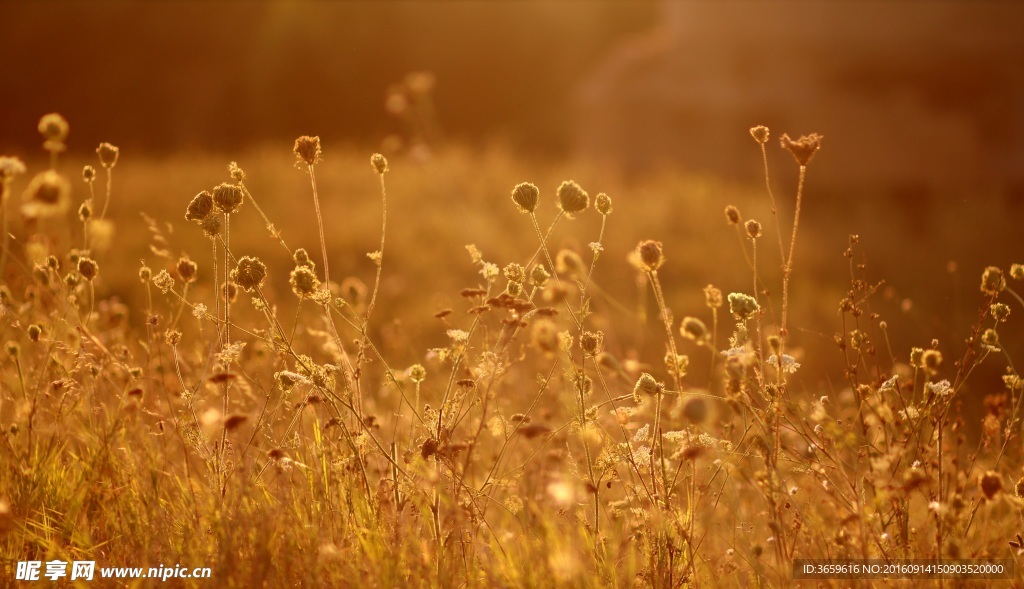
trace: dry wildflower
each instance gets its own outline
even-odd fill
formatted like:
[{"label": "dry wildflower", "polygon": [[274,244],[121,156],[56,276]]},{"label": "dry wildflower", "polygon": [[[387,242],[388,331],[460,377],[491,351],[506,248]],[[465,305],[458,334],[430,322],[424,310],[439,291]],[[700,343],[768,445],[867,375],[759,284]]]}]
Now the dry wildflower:
[{"label": "dry wildflower", "polygon": [[201,225],[204,235],[213,240],[220,233],[223,225],[219,218],[211,215],[202,220]]},{"label": "dry wildflower", "polygon": [[174,280],[166,270],[161,270],[152,280],[153,284],[165,295],[174,285]]},{"label": "dry wildflower", "polygon": [[90,165],[84,165],[82,174],[83,178],[83,181],[88,184],[94,182],[96,178],[96,171],[94,167]]},{"label": "dry wildflower", "polygon": [[303,248],[297,248],[293,254],[293,260],[297,266],[304,266],[311,270],[315,270],[315,263],[310,258],[307,251]]},{"label": "dry wildflower", "polygon": [[933,375],[937,373],[938,369],[942,362],[942,353],[936,350],[928,350],[923,352],[921,359],[921,366],[929,375]]},{"label": "dry wildflower", "polygon": [[38,174],[32,179],[23,196],[23,204],[20,211],[27,217],[33,218],[54,216],[64,213],[69,206],[71,188],[69,182],[62,176],[51,169]]},{"label": "dry wildflower", "polygon": [[738,208],[733,205],[727,205],[725,209],[725,214],[728,224],[733,225],[738,225],[741,220],[741,216]]},{"label": "dry wildflower", "polygon": [[140,282],[145,283],[149,282],[152,277],[152,270],[144,264],[139,268],[139,276]]},{"label": "dry wildflower", "polygon": [[321,153],[320,138],[317,136],[301,136],[295,140],[293,151],[299,161],[309,166],[313,166],[321,161]]},{"label": "dry wildflower", "polygon": [[511,195],[512,199],[522,213],[531,214],[535,212],[539,199],[539,189],[533,184],[526,181],[515,186]]},{"label": "dry wildflower", "polygon": [[167,344],[173,347],[177,345],[181,341],[182,334],[179,330],[167,329],[164,334],[164,339]]},{"label": "dry wildflower", "polygon": [[557,196],[559,201],[558,205],[560,209],[569,214],[577,213],[586,209],[589,205],[589,196],[574,180],[568,180],[561,183],[557,190]]},{"label": "dry wildflower", "polygon": [[752,239],[758,239],[761,235],[761,225],[758,221],[754,220],[748,220],[745,224],[745,228],[748,234]]},{"label": "dry wildflower", "polygon": [[994,471],[990,470],[980,476],[980,487],[986,499],[990,501],[994,499],[1003,489],[1003,480],[1000,474]]},{"label": "dry wildflower", "polygon": [[213,189],[213,201],[216,209],[225,214],[232,214],[238,212],[243,201],[243,191],[239,186],[226,183],[221,183]]},{"label": "dry wildflower", "polygon": [[208,218],[213,211],[214,203],[212,194],[205,190],[197,194],[188,205],[185,216],[186,220],[192,221],[201,222]]},{"label": "dry wildflower", "polygon": [[19,344],[13,341],[7,341],[5,344],[5,350],[9,356],[13,358],[18,356],[20,353],[20,348]]},{"label": "dry wildflower", "polygon": [[306,298],[310,297],[315,293],[319,286],[320,282],[314,271],[306,266],[298,266],[290,272],[289,282],[293,291],[299,298]]},{"label": "dry wildflower", "polygon": [[371,156],[370,161],[372,168],[380,175],[382,175],[389,170],[387,159],[381,153],[376,153]]},{"label": "dry wildflower", "polygon": [[69,126],[66,120],[63,116],[57,113],[50,113],[43,116],[40,120],[38,126],[38,130],[45,140],[44,147],[47,151],[63,151],[65,147],[64,142],[69,132]]},{"label": "dry wildflower", "polygon": [[922,365],[922,359],[924,352],[923,348],[913,347],[911,350],[909,358],[910,364],[915,367],[920,368]]},{"label": "dry wildflower", "polygon": [[1020,281],[1020,280],[1024,280],[1024,265],[1020,264],[1012,264],[1009,273],[1012,279]]},{"label": "dry wildflower", "polygon": [[648,272],[656,272],[665,262],[661,242],[650,240],[646,240],[639,243],[636,249],[641,263],[642,269]]},{"label": "dry wildflower", "polygon": [[232,161],[228,165],[228,169],[230,177],[237,183],[242,183],[246,179],[246,175],[243,169],[238,166],[237,162]]},{"label": "dry wildflower", "polygon": [[753,138],[760,144],[765,144],[769,139],[769,128],[762,125],[758,125],[750,129],[750,133]]},{"label": "dry wildflower", "polygon": [[664,385],[657,382],[655,378],[648,373],[644,372],[640,376],[636,382],[633,391],[634,401],[638,404],[642,402],[641,392],[650,395],[656,395],[661,394],[664,390]]},{"label": "dry wildflower", "polygon": [[510,282],[521,283],[525,281],[525,270],[522,265],[515,263],[510,263],[503,268],[503,273],[506,279],[510,281]]},{"label": "dry wildflower", "polygon": [[580,347],[586,354],[592,357],[596,356],[602,352],[604,348],[604,333],[600,331],[593,332],[589,331],[584,331],[580,338]]},{"label": "dry wildflower", "polygon": [[820,148],[823,137],[816,133],[801,137],[797,140],[792,140],[785,132],[780,139],[781,146],[792,154],[800,166],[806,166],[815,154]]},{"label": "dry wildflower", "polygon": [[[784,354],[783,353],[781,363],[781,369],[783,373],[793,374],[800,368],[801,364],[795,360],[792,356]],[[780,368],[778,356],[773,353],[766,361],[769,366]]]},{"label": "dry wildflower", "polygon": [[96,152],[97,153],[102,167],[107,168],[111,168],[115,167],[119,156],[119,148],[109,143],[103,142],[97,147]]},{"label": "dry wildflower", "polygon": [[994,329],[988,328],[983,333],[981,337],[981,341],[983,345],[988,346],[992,348],[999,348],[999,340],[998,333]]},{"label": "dry wildflower", "polygon": [[34,342],[38,342],[42,333],[42,327],[38,324],[31,324],[27,329],[27,333],[30,340]]},{"label": "dry wildflower", "polygon": [[24,164],[18,157],[4,156],[0,156],[0,182],[6,183],[15,177],[23,174],[27,171]]},{"label": "dry wildflower", "polygon": [[88,221],[93,215],[92,203],[91,200],[85,200],[80,206],[78,210],[78,216],[80,221],[84,223]]},{"label": "dry wildflower", "polygon": [[188,284],[196,281],[198,268],[196,263],[188,258],[183,257],[178,260],[176,265],[176,269],[179,276],[185,284]]},{"label": "dry wildflower", "polygon": [[990,312],[993,318],[998,322],[1002,323],[1007,321],[1010,314],[1010,308],[1008,305],[1001,303],[996,303],[990,306]]},{"label": "dry wildflower", "polygon": [[427,374],[425,367],[420,364],[415,364],[408,369],[408,376],[410,380],[414,383],[418,384],[423,383],[425,379]]},{"label": "dry wildflower", "polygon": [[81,257],[78,261],[77,268],[80,275],[87,280],[91,282],[98,274],[98,265],[95,261],[88,257]]},{"label": "dry wildflower", "polygon": [[761,309],[760,308],[755,298],[741,293],[729,293],[728,298],[731,313],[740,321],[744,321],[748,319]]},{"label": "dry wildflower", "polygon": [[236,284],[247,292],[254,293],[261,285],[266,276],[266,266],[258,258],[250,256],[243,256],[238,262],[236,267],[231,273],[231,278]]},{"label": "dry wildflower", "polygon": [[984,293],[994,297],[999,295],[1006,287],[1006,281],[1004,276],[1002,270],[994,266],[988,266],[983,272],[980,289]]},{"label": "dry wildflower", "polygon": [[685,317],[682,321],[680,328],[680,334],[684,337],[703,345],[709,337],[709,333],[705,324],[700,319],[692,317]]},{"label": "dry wildflower", "polygon": [[708,285],[703,289],[705,294],[706,304],[709,308],[714,309],[721,308],[723,304],[722,291],[712,285]]},{"label": "dry wildflower", "polygon": [[1014,488],[1014,492],[1017,497],[1024,499],[1024,476],[1017,481]]}]

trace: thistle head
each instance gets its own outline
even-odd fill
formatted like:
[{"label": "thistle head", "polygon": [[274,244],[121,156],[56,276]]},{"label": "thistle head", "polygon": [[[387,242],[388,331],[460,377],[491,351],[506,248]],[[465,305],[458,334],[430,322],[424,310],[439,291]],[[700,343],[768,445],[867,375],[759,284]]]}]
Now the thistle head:
[{"label": "thistle head", "polygon": [[239,186],[227,183],[221,183],[213,189],[213,201],[216,209],[225,214],[232,214],[238,212],[243,201],[243,191]]},{"label": "thistle head", "polygon": [[213,211],[214,203],[212,194],[205,190],[197,194],[188,205],[185,216],[186,220],[201,222],[205,220]]},{"label": "thistle head", "polygon": [[250,256],[244,256],[239,259],[235,269],[231,273],[231,279],[241,288],[250,293],[255,293],[262,283],[266,276],[266,266],[258,258]]}]

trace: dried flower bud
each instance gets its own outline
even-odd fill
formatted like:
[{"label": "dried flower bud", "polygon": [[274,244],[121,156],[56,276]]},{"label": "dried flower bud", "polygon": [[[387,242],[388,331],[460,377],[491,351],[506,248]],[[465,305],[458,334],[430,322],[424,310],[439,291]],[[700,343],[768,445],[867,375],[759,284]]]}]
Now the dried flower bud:
[{"label": "dried flower bud", "polygon": [[299,161],[303,162],[308,166],[312,166],[321,161],[321,153],[320,138],[317,136],[301,136],[295,140],[293,151]]},{"label": "dried flower bud", "polygon": [[376,172],[380,175],[382,175],[389,170],[388,163],[387,159],[383,155],[379,153],[374,153],[370,159],[371,165]]},{"label": "dried flower bud", "polygon": [[98,274],[98,265],[95,261],[88,257],[81,257],[78,261],[77,268],[80,275],[87,280],[91,282]]},{"label": "dried flower bud", "polygon": [[139,274],[140,281],[144,283],[148,282],[152,277],[152,272],[150,268],[144,265],[140,267]]},{"label": "dried flower bud", "polygon": [[761,225],[758,221],[754,220],[748,220],[745,224],[745,228],[748,234],[752,239],[756,239],[760,237],[761,233]]},{"label": "dried flower bud", "polygon": [[561,183],[557,190],[557,195],[559,202],[559,206],[565,213],[572,214],[580,212],[586,209],[589,205],[589,195],[574,181],[568,180]]},{"label": "dried flower bud", "polygon": [[427,374],[426,369],[420,364],[415,364],[408,369],[409,380],[417,384],[423,383],[425,379]]},{"label": "dried flower bud", "polygon": [[800,166],[806,166],[821,146],[822,136],[816,133],[801,137],[797,140],[792,140],[785,132],[780,139],[781,146],[792,154]]},{"label": "dried flower bud", "polygon": [[17,357],[20,352],[20,348],[19,344],[13,341],[7,341],[5,344],[5,350],[9,356],[13,357]]},{"label": "dried flower bud", "polygon": [[215,207],[218,211],[227,214],[231,214],[235,213],[239,210],[242,203],[244,194],[241,188],[236,185],[225,183],[221,183],[213,189],[213,199]]},{"label": "dried flower bud", "polygon": [[1011,264],[1009,275],[1015,280],[1024,280],[1024,265],[1020,264]]},{"label": "dried flower bud", "polygon": [[708,285],[704,289],[706,304],[709,308],[715,309],[723,307],[722,291],[712,285]]},{"label": "dried flower bud", "polygon": [[204,190],[197,194],[188,205],[185,216],[186,220],[200,222],[204,220],[213,212],[214,204],[213,197],[210,192]]},{"label": "dried flower bud", "polygon": [[27,329],[27,333],[31,341],[38,342],[42,333],[42,327],[38,324],[30,324]]},{"label": "dried flower bud", "polygon": [[163,293],[166,294],[174,285],[174,280],[166,270],[162,270],[152,279],[152,283]]},{"label": "dried flower bud", "polygon": [[83,223],[87,221],[92,217],[93,213],[92,205],[91,200],[85,200],[80,206],[78,210],[78,214],[79,218]]},{"label": "dried flower bud", "polygon": [[305,266],[311,270],[315,270],[315,263],[310,258],[307,251],[303,248],[297,248],[293,254],[293,260],[297,266]]},{"label": "dried flower bud", "polygon": [[643,269],[648,272],[656,272],[664,263],[664,256],[661,242],[650,240],[646,240],[638,243],[637,250]]},{"label": "dried flower bud", "polygon": [[531,280],[534,285],[542,288],[550,278],[550,274],[543,264],[535,264],[531,271]]},{"label": "dried flower bud", "polygon": [[1010,307],[1003,303],[996,303],[990,306],[990,312],[993,318],[998,322],[1006,322],[1010,314]]},{"label": "dried flower bud", "polygon": [[741,220],[741,216],[738,208],[733,205],[728,205],[725,209],[725,215],[728,223],[732,225],[738,225]]},{"label": "dried flower bud", "polygon": [[289,281],[293,291],[299,298],[307,298],[312,296],[316,291],[320,284],[320,282],[314,271],[309,267],[301,265],[294,268],[290,274]]},{"label": "dried flower bud", "polygon": [[218,217],[210,215],[201,222],[202,230],[207,237],[211,239],[215,238],[220,232],[222,228],[222,223]]},{"label": "dried flower bud", "polygon": [[648,373],[644,372],[640,376],[635,384],[633,392],[634,401],[639,404],[642,400],[640,393],[652,395],[657,395],[663,393],[664,389],[664,385],[657,382],[655,378]]},{"label": "dried flower bud", "polygon": [[96,150],[102,167],[107,168],[112,168],[116,165],[119,155],[119,148],[109,143],[104,142],[100,144]]},{"label": "dried flower bud", "polygon": [[606,193],[600,193],[595,198],[594,205],[599,214],[606,216],[610,214],[613,210],[612,204],[612,200]]},{"label": "dried flower bud", "polygon": [[1003,489],[1003,480],[1000,474],[996,471],[988,470],[980,478],[980,486],[983,493],[987,500],[992,501]]},{"label": "dried flower bud", "polygon": [[681,335],[686,338],[695,341],[700,344],[704,344],[709,337],[709,333],[705,324],[700,319],[692,317],[685,317],[682,321],[680,329]]},{"label": "dried flower bud", "polygon": [[1024,477],[1020,478],[1014,488],[1015,495],[1019,498],[1024,499]]},{"label": "dried flower bud", "polygon": [[165,331],[164,336],[165,342],[169,345],[173,347],[179,343],[182,336],[181,332],[177,330],[169,330],[171,329]]},{"label": "dried flower bud", "polygon": [[62,115],[55,113],[45,114],[41,119],[38,126],[38,130],[45,140],[44,148],[50,151],[62,151],[64,147],[63,143],[69,132],[69,125]]},{"label": "dried flower bud", "polygon": [[83,168],[83,179],[86,183],[90,183],[94,181],[96,177],[96,171],[94,167],[90,165],[85,165]]},{"label": "dried flower bud", "polygon": [[178,261],[176,265],[176,269],[179,276],[185,284],[188,284],[196,281],[197,269],[197,264],[188,258],[182,257]]},{"label": "dried flower bud", "polygon": [[257,258],[250,256],[244,256],[239,259],[236,267],[231,273],[231,279],[247,292],[254,293],[261,285],[266,276],[266,268],[262,261]]},{"label": "dried flower bud", "polygon": [[0,156],[0,182],[6,183],[15,177],[23,174],[27,171],[24,164],[18,157],[4,156]]},{"label": "dried flower bud", "polygon": [[580,348],[589,356],[594,357],[604,351],[604,333],[601,331],[592,332],[588,331],[584,331],[580,338]]},{"label": "dried flower bud", "polygon": [[539,189],[533,184],[526,181],[515,186],[512,192],[512,199],[522,213],[531,214],[535,212],[539,199]]},{"label": "dried flower bud", "polygon": [[511,282],[522,283],[525,279],[525,271],[522,265],[515,263],[509,263],[503,270],[504,277]]},{"label": "dried flower bud", "polygon": [[769,131],[768,127],[761,125],[750,128],[750,133],[753,138],[760,144],[765,144],[769,139]]},{"label": "dried flower bud", "polygon": [[246,175],[243,169],[238,166],[237,162],[232,161],[228,165],[228,169],[230,177],[237,183],[242,183],[246,179]]},{"label": "dried flower bud", "polygon": [[925,350],[921,357],[921,366],[929,375],[933,375],[937,373],[938,369],[942,362],[942,357],[941,352],[934,350]]},{"label": "dried flower bud", "polygon": [[984,269],[980,288],[982,292],[991,296],[996,296],[1006,289],[1006,281],[1001,269],[994,266],[990,266]]}]

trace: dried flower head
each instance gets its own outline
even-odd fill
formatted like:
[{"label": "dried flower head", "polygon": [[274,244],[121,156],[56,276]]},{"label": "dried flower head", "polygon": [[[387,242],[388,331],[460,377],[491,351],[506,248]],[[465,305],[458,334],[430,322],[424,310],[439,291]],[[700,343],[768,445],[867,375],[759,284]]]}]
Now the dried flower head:
[{"label": "dried flower head", "polygon": [[543,264],[537,264],[532,267],[530,279],[533,284],[542,288],[550,278],[550,274]]},{"label": "dried flower head", "polygon": [[801,137],[797,140],[792,140],[785,132],[780,139],[781,146],[792,154],[800,166],[806,166],[815,154],[820,148],[823,137],[816,133]]},{"label": "dried flower head", "polygon": [[166,270],[161,270],[157,275],[153,277],[152,282],[162,293],[166,294],[174,285],[174,280]]},{"label": "dried flower head", "polygon": [[244,194],[241,188],[237,185],[226,183],[221,183],[213,189],[213,200],[215,208],[220,212],[227,214],[231,214],[235,213],[239,210],[242,203]]},{"label": "dried flower head", "polygon": [[761,309],[759,305],[754,297],[741,293],[729,293],[728,298],[731,313],[740,321],[744,321],[748,319]]},{"label": "dried flower head", "polygon": [[753,138],[760,144],[765,144],[769,139],[769,131],[768,127],[761,125],[750,128],[750,133]]},{"label": "dried flower head", "polygon": [[657,395],[663,393],[664,389],[664,385],[658,382],[653,376],[648,373],[644,372],[639,377],[635,384],[633,392],[634,401],[639,404],[642,400],[640,393],[652,395]]},{"label": "dried flower head", "polygon": [[986,499],[992,501],[1003,489],[1003,480],[1000,474],[990,469],[980,476],[980,487]]},{"label": "dried flower head", "polygon": [[991,296],[998,296],[1006,287],[1006,281],[1001,269],[994,266],[988,266],[983,272],[980,290],[982,292]]},{"label": "dried flower head", "polygon": [[295,267],[290,274],[289,283],[294,293],[301,298],[306,298],[310,297],[315,293],[319,286],[320,282],[314,271],[310,267],[301,265]]},{"label": "dried flower head", "polygon": [[313,270],[315,269],[315,263],[311,259],[307,251],[303,248],[297,248],[293,254],[293,260],[297,266],[303,266]]},{"label": "dried flower head", "polygon": [[712,285],[708,285],[704,289],[706,304],[709,308],[716,309],[722,307],[723,304],[722,291]]},{"label": "dried flower head", "polygon": [[80,206],[78,210],[78,216],[80,221],[85,222],[89,220],[93,215],[93,211],[92,204],[91,200],[85,200]]},{"label": "dried flower head", "polygon": [[921,356],[921,367],[930,375],[936,374],[943,359],[940,351],[932,349],[930,349],[923,352]]},{"label": "dried flower head", "polygon": [[422,383],[425,379],[427,374],[426,369],[420,364],[413,364],[408,370],[408,375],[410,380],[414,383],[418,384]]},{"label": "dried flower head", "polygon": [[990,306],[990,312],[993,318],[998,322],[1002,323],[1007,321],[1011,311],[1009,306],[1003,303],[995,303]]},{"label": "dried flower head", "polygon": [[77,268],[80,275],[88,281],[92,281],[98,274],[98,265],[95,261],[88,257],[80,257],[78,261]]},{"label": "dried flower head", "polygon": [[317,136],[301,136],[295,140],[293,151],[299,161],[309,166],[313,166],[321,161],[321,153],[320,138]]},{"label": "dried flower head", "polygon": [[754,220],[748,220],[745,224],[745,228],[748,234],[752,239],[758,239],[761,235],[761,225],[758,221]]},{"label": "dried flower head", "polygon": [[38,126],[38,130],[45,140],[44,144],[44,148],[49,151],[63,151],[64,147],[64,142],[69,132],[69,125],[62,115],[55,113],[50,113],[45,115],[41,118]]},{"label": "dried flower head", "polygon": [[503,270],[504,277],[511,282],[520,283],[525,282],[525,271],[522,265],[515,263],[507,264]]},{"label": "dried flower head", "polygon": [[266,266],[258,258],[250,256],[244,256],[239,259],[236,267],[231,273],[231,279],[241,288],[250,293],[255,293],[262,283],[266,276]]},{"label": "dried flower head", "polygon": [[246,175],[243,169],[238,166],[237,162],[232,161],[228,165],[228,169],[230,177],[237,183],[241,184],[246,179]]},{"label": "dried flower head", "polygon": [[685,317],[682,321],[680,329],[681,335],[686,338],[695,341],[699,344],[704,344],[709,337],[709,333],[705,324],[700,319],[692,317]]},{"label": "dried flower head", "polygon": [[661,241],[646,240],[639,243],[636,250],[638,254],[641,263],[642,269],[648,272],[655,272],[665,263]]},{"label": "dried flower head", "polygon": [[1014,488],[1014,492],[1017,497],[1024,499],[1024,476],[1018,480]]},{"label": "dried flower head", "polygon": [[526,181],[515,186],[511,194],[512,199],[522,213],[531,214],[535,212],[539,199],[539,189],[533,184]]},{"label": "dried flower head", "polygon": [[730,225],[738,225],[741,220],[741,216],[738,208],[733,205],[727,205],[725,209],[725,214],[727,221]]},{"label": "dried flower head", "polygon": [[54,216],[65,213],[70,203],[71,186],[65,178],[53,170],[49,170],[36,175],[32,180],[23,195],[23,204],[20,211],[27,217],[34,218]]},{"label": "dried flower head", "polygon": [[38,324],[30,324],[27,329],[27,333],[31,341],[38,342],[41,336],[42,332],[42,327]]},{"label": "dried flower head", "polygon": [[593,332],[589,331],[584,331],[580,337],[580,348],[589,356],[594,357],[604,351],[604,333],[600,331]]},{"label": "dried flower head", "polygon": [[0,182],[6,183],[15,177],[23,174],[27,171],[24,164],[18,157],[4,156],[0,156]]},{"label": "dried flower head", "polygon": [[112,168],[116,165],[119,155],[119,148],[109,143],[104,142],[99,145],[96,150],[102,167],[107,168]]},{"label": "dried flower head", "polygon": [[218,217],[211,215],[202,220],[201,225],[203,232],[208,238],[213,239],[219,234],[222,228],[222,223]]},{"label": "dried flower head", "polygon": [[139,270],[139,278],[142,283],[149,282],[152,278],[152,270],[147,266],[143,263]]},{"label": "dried flower head", "polygon": [[176,269],[179,276],[185,284],[188,284],[196,281],[197,275],[197,264],[193,261],[185,257],[181,257],[176,264]]},{"label": "dried flower head", "polygon": [[371,156],[370,161],[372,168],[380,175],[382,175],[389,170],[388,161],[381,153],[376,153]]},{"label": "dried flower head", "polygon": [[181,341],[182,333],[177,330],[169,329],[164,332],[164,339],[167,344],[173,347],[177,345]]},{"label": "dried flower head", "polygon": [[572,214],[580,212],[586,209],[589,205],[589,196],[574,180],[566,180],[557,188],[558,205],[565,213]]},{"label": "dried flower head", "polygon": [[599,214],[606,216],[610,214],[613,211],[612,200],[606,193],[600,193],[595,198],[594,205]]}]

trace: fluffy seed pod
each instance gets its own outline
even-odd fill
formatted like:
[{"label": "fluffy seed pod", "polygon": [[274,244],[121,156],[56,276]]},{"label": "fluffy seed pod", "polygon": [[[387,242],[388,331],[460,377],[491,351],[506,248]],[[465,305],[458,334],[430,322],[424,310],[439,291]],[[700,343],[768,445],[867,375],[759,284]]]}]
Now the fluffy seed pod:
[{"label": "fluffy seed pod", "polygon": [[200,222],[204,220],[213,212],[214,204],[212,193],[204,190],[197,194],[188,205],[185,216],[186,220]]},{"label": "fluffy seed pod", "polygon": [[100,144],[96,150],[102,167],[107,168],[112,168],[116,165],[119,155],[119,148],[109,143],[104,142]]},{"label": "fluffy seed pod", "polygon": [[80,275],[85,279],[91,282],[98,274],[98,265],[95,261],[88,257],[79,257],[77,268]]},{"label": "fluffy seed pod", "polygon": [[389,170],[387,159],[381,153],[376,153],[371,156],[370,161],[372,168],[380,175],[382,175]]},{"label": "fluffy seed pod", "polygon": [[317,136],[301,136],[295,140],[293,151],[299,161],[304,163],[308,166],[312,166],[321,161],[321,153],[320,138]]},{"label": "fluffy seed pod", "polygon": [[760,144],[765,144],[769,139],[769,131],[768,127],[761,125],[750,128],[750,133],[753,138]]},{"label": "fluffy seed pod", "polygon": [[586,209],[589,205],[589,195],[574,181],[568,180],[561,183],[557,190],[557,196],[559,201],[558,205],[565,213],[572,214],[580,212]]},{"label": "fluffy seed pod", "polygon": [[661,241],[646,240],[638,243],[637,250],[641,263],[643,269],[648,272],[655,272],[665,263]]},{"label": "fluffy seed pod", "polygon": [[307,298],[312,296],[320,285],[320,282],[314,271],[310,267],[300,265],[293,269],[289,278],[289,283],[294,293],[301,298]]},{"label": "fluffy seed pod", "polygon": [[250,293],[254,293],[261,285],[266,276],[266,268],[262,261],[257,258],[250,256],[244,256],[239,259],[236,267],[231,273],[231,278],[241,288]]},{"label": "fluffy seed pod", "polygon": [[227,214],[232,214],[238,211],[243,201],[243,192],[239,186],[226,183],[221,183],[213,189],[213,199],[215,207],[218,211]]},{"label": "fluffy seed pod", "polygon": [[193,261],[187,258],[181,257],[175,266],[179,276],[185,284],[195,282],[197,273],[197,264]]},{"label": "fluffy seed pod", "polygon": [[801,137],[797,140],[792,140],[785,132],[780,139],[781,146],[792,154],[797,162],[801,166],[806,166],[821,146],[822,136],[816,133]]},{"label": "fluffy seed pod", "polygon": [[512,192],[512,199],[522,213],[530,214],[535,212],[539,199],[539,189],[533,184],[526,181],[515,186]]}]

